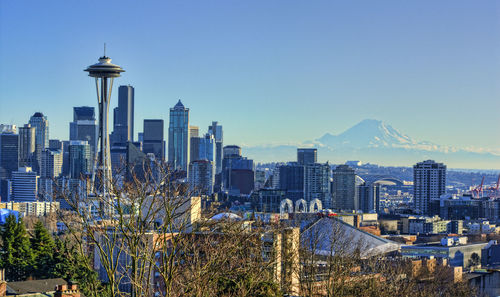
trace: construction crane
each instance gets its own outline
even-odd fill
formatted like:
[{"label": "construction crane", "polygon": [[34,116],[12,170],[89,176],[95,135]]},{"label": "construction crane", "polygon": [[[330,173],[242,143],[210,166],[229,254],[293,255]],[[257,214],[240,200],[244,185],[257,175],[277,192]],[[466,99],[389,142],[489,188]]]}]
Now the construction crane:
[{"label": "construction crane", "polygon": [[477,187],[471,190],[472,196],[474,198],[480,198],[482,193],[483,193],[483,186],[485,178],[483,175],[483,177],[480,186]]}]

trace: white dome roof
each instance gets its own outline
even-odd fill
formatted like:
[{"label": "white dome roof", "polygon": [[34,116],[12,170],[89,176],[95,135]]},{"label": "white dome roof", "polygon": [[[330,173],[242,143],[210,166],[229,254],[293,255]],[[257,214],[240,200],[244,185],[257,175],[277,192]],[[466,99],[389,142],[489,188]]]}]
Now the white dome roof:
[{"label": "white dome roof", "polygon": [[223,213],[222,213],[215,215],[210,219],[213,220],[219,220],[223,219],[236,220],[240,220],[243,218],[233,213],[225,212]]}]

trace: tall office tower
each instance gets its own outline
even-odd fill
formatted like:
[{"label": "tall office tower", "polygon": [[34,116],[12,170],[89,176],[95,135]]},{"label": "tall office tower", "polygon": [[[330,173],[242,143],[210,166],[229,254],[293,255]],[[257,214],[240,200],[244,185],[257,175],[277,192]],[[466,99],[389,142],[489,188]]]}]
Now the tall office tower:
[{"label": "tall office tower", "polygon": [[331,200],[330,185],[330,181],[331,169],[329,164],[310,163],[304,166],[304,199],[309,202],[315,199],[321,200],[322,204],[325,208],[331,208],[332,203]]},{"label": "tall office tower", "polygon": [[[190,161],[203,160],[208,160],[214,162],[216,148],[216,144],[213,135],[208,133],[201,137],[191,137],[190,142]],[[215,167],[214,170],[215,172]]]},{"label": "tall office tower", "polygon": [[35,150],[35,128],[29,124],[25,124],[24,126],[19,128],[19,167],[31,167],[34,156]]},{"label": "tall office tower", "polygon": [[41,157],[43,150],[49,147],[49,123],[46,116],[44,116],[41,112],[37,112],[29,119],[29,124],[35,128],[35,156],[33,164],[33,171],[40,172],[41,161]]},{"label": "tall office tower", "polygon": [[189,160],[191,161],[200,160],[203,158],[199,158],[200,141],[201,139],[199,136],[199,127],[197,126],[189,126],[189,143],[190,141],[189,150],[189,155],[190,153]]},{"label": "tall office tower", "polygon": [[223,155],[224,159],[226,159],[240,157],[242,156],[241,151],[241,147],[234,145],[228,145],[223,148]]},{"label": "tall office tower", "polygon": [[191,126],[190,124],[189,129],[189,136],[190,138],[195,137],[199,137],[199,127],[197,126]]},{"label": "tall office tower", "polygon": [[359,204],[359,209],[364,213],[379,212],[380,190],[380,184],[374,183],[363,182],[355,187],[357,187],[357,192]]},{"label": "tall office tower", "polygon": [[296,162],[290,162],[285,165],[282,165],[277,168],[277,178],[279,182],[277,189],[285,190],[288,198],[295,202],[297,200],[304,198],[304,166]]},{"label": "tall office tower", "polygon": [[224,158],[222,164],[223,171],[222,172],[222,181],[223,189],[231,195],[249,194],[254,189],[255,171],[253,160],[242,157],[240,147],[233,145],[224,147],[223,152]]},{"label": "tall office tower", "polygon": [[79,179],[87,175],[91,174],[93,164],[92,159],[90,153],[90,148],[89,144],[85,141],[70,141],[69,146],[69,172],[70,178],[75,179]]},{"label": "tall office tower", "polygon": [[12,132],[7,131],[0,133],[0,179],[10,179],[12,172],[17,170],[19,166],[19,135]]},{"label": "tall office tower", "polygon": [[195,161],[201,159],[199,158],[200,152],[201,138],[199,137],[190,137],[190,162]]},{"label": "tall office tower", "polygon": [[56,139],[50,139],[49,142],[49,148],[55,150],[59,150],[63,151],[63,141]]},{"label": "tall office tower", "polygon": [[189,168],[189,178],[188,178],[191,194],[192,196],[207,195],[211,195],[213,192],[214,180],[214,176],[213,172],[214,170],[213,166],[213,162],[208,160],[195,160],[190,163]]},{"label": "tall office tower", "polygon": [[62,174],[63,153],[61,149],[56,149],[46,148],[42,153],[42,170],[40,176],[43,179],[53,179],[58,177]]},{"label": "tall office tower", "polygon": [[355,170],[350,167],[346,165],[338,165],[333,171],[332,191],[332,196],[333,202],[332,207],[336,209],[348,211],[352,211],[358,209],[358,204],[356,200],[355,174]]},{"label": "tall office tower", "polygon": [[[62,175],[65,176],[69,176],[69,147],[70,141],[66,140],[64,141],[62,141],[62,145],[63,149],[62,150],[63,154],[63,158]],[[94,157],[95,159],[95,154]]]},{"label": "tall office tower", "polygon": [[164,124],[163,120],[159,119],[144,119],[143,144],[143,152],[146,154],[150,153],[154,154],[156,159],[161,161],[165,159],[165,155],[164,134]]},{"label": "tall office tower", "polygon": [[124,173],[124,171],[126,164],[127,143],[114,143],[110,151],[112,169],[113,177],[114,177],[119,173]]},{"label": "tall office tower", "polygon": [[18,169],[19,163],[19,135],[14,133],[15,129],[12,128],[8,129],[3,129],[4,132],[0,132],[0,195],[5,202],[9,195],[9,183],[8,181],[11,177],[12,173]]},{"label": "tall office tower", "polygon": [[208,127],[208,133],[212,134],[214,137],[216,145],[215,158],[214,160],[215,164],[215,170],[216,174],[217,174],[221,173],[222,169],[223,149],[223,130],[221,125],[218,125],[218,122],[214,121],[213,121],[211,126]]},{"label": "tall office tower", "polygon": [[36,201],[38,196],[38,181],[39,177],[35,171],[34,173],[30,167],[20,167],[19,170],[12,172],[11,184],[12,192],[10,200],[16,202],[25,202]]},{"label": "tall office tower", "polygon": [[0,133],[5,132],[13,133],[16,134],[17,132],[17,126],[15,125],[0,124]]},{"label": "tall office tower", "polygon": [[436,211],[431,209],[431,200],[438,200],[441,195],[445,194],[446,180],[446,166],[442,163],[437,163],[432,160],[427,160],[413,165],[414,175],[414,208],[418,213],[426,215],[433,215]]},{"label": "tall office tower", "polygon": [[146,171],[150,169],[156,179],[156,172],[159,172],[155,168],[156,164],[152,163],[150,158],[140,150],[140,142],[128,142],[126,149],[126,163],[127,165],[125,173],[125,179],[131,181],[134,177],[134,176],[140,180],[144,180],[146,175]]},{"label": "tall office tower", "polygon": [[89,143],[91,151],[91,155],[95,158],[96,151],[97,147],[97,127],[94,107],[83,106],[79,107],[73,107],[73,122],[70,123],[70,141],[75,140],[86,141]]},{"label": "tall office tower", "polygon": [[315,148],[298,148],[297,151],[297,162],[302,165],[305,165],[317,163],[317,149]]},{"label": "tall office tower", "polygon": [[114,110],[113,131],[111,135],[111,144],[118,143],[122,143],[124,144],[129,141],[133,142],[134,134],[134,88],[129,85],[121,85],[118,90],[118,106]]},{"label": "tall office tower", "polygon": [[173,108],[170,109],[169,127],[168,148],[168,161],[173,169],[179,169],[188,172],[190,139],[189,138],[189,109],[184,107],[180,100]]}]

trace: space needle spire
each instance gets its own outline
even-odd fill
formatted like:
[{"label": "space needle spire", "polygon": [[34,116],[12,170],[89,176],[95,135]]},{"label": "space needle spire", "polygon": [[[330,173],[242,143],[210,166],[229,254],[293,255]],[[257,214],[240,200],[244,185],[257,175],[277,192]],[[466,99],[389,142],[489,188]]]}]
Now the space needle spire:
[{"label": "space needle spire", "polygon": [[[95,158],[92,177],[93,182],[92,189],[92,193],[104,196],[109,196],[112,177],[111,168],[110,147],[108,127],[109,110],[112,87],[114,78],[120,77],[121,72],[125,71],[119,66],[111,63],[111,59],[105,55],[106,47],[104,44],[104,55],[100,57],[97,63],[87,67],[84,71],[88,72],[90,77],[94,77],[96,85],[97,99],[99,107],[99,123],[98,146],[98,152]],[[98,180],[96,181],[96,176]]]}]

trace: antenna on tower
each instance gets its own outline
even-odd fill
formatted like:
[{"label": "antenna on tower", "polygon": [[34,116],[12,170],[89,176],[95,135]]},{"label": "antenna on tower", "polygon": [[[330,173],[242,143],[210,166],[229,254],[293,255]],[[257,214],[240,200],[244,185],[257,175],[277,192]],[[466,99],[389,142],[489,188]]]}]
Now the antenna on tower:
[{"label": "antenna on tower", "polygon": [[106,55],[106,43],[104,43],[104,58]]}]

